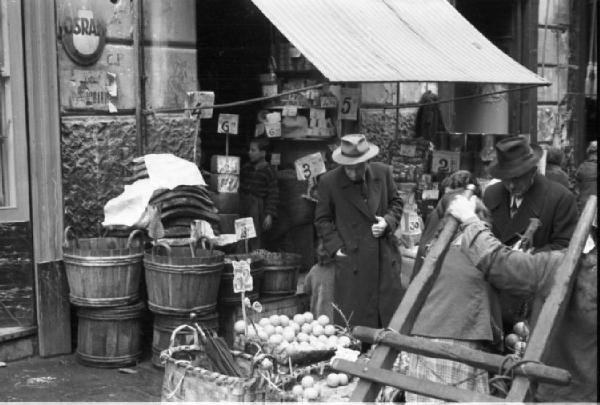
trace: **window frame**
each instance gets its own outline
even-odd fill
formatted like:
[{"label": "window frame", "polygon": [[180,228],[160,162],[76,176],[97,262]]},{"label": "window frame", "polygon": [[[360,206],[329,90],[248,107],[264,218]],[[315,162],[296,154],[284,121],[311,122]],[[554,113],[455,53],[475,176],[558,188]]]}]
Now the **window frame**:
[{"label": "window frame", "polygon": [[6,136],[3,145],[6,149],[7,163],[7,186],[9,199],[8,203],[0,207],[0,223],[19,222],[30,221],[29,175],[25,93],[25,77],[23,57],[22,0],[0,0],[0,33],[1,47],[0,84],[3,88],[2,101],[3,105],[1,109],[0,124],[3,128],[2,135]]}]

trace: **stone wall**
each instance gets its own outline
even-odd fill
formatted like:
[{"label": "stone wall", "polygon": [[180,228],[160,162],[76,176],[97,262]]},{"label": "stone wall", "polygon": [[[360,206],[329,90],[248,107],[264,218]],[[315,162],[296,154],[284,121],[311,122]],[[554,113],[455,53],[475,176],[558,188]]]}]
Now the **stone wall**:
[{"label": "stone wall", "polygon": [[32,230],[29,222],[0,224],[0,327],[30,326],[35,324],[33,287],[34,283]]}]

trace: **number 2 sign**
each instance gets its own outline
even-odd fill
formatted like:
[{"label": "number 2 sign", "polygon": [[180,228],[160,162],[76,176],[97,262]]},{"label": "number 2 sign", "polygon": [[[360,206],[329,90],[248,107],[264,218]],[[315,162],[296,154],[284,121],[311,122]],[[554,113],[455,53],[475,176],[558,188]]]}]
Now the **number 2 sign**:
[{"label": "number 2 sign", "polygon": [[239,115],[235,114],[219,114],[217,132],[227,134],[238,134],[238,129]]}]

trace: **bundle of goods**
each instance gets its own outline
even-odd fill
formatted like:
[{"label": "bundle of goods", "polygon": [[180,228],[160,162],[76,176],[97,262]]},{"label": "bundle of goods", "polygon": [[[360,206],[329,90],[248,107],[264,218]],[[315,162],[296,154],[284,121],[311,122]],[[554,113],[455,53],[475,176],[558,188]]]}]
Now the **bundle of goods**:
[{"label": "bundle of goods", "polygon": [[[273,382],[278,380],[273,374],[273,363],[263,356],[259,357],[236,351],[230,350],[221,338],[195,324],[194,327],[187,325],[183,325],[174,330],[172,334],[169,348],[161,352],[161,360],[165,366],[161,400],[167,402],[191,401],[230,402],[278,401],[291,400],[292,396],[280,388]],[[178,333],[185,330],[190,331],[194,337],[192,345],[175,346],[175,339]]]},{"label": "bundle of goods", "polygon": [[190,236],[190,224],[195,220],[206,220],[218,234],[220,219],[218,215],[218,211],[213,202],[206,187],[181,185],[171,190],[165,189],[161,189],[154,192],[150,200],[149,204],[158,207],[161,221],[164,227],[164,236],[167,238],[184,238]]},{"label": "bundle of goods", "polygon": [[297,314],[290,318],[284,315],[273,315],[263,318],[257,323],[250,321],[248,325],[242,320],[237,321],[234,326],[236,334],[234,341],[234,348],[252,353],[258,350],[273,356],[279,364],[284,365],[292,364],[301,366],[327,360],[331,358],[339,348],[357,348],[359,342],[352,339],[347,331],[338,326],[331,324],[329,318],[323,314],[315,320],[311,311],[303,314]]},{"label": "bundle of goods", "polygon": [[519,357],[522,357],[526,349],[529,336],[529,328],[525,322],[521,321],[516,323],[513,328],[513,333],[508,334],[505,338],[506,347],[516,355]]}]

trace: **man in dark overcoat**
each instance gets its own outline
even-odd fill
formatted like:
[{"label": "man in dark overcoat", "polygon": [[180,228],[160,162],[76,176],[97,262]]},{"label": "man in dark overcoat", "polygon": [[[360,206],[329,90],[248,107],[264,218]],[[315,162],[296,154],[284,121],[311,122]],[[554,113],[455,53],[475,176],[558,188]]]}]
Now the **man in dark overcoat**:
[{"label": "man in dark overcoat", "polygon": [[[403,296],[400,275],[401,259],[394,234],[400,222],[403,206],[392,177],[391,167],[381,163],[367,163],[380,152],[377,146],[367,142],[363,134],[353,134],[342,137],[340,146],[333,152],[332,157],[340,166],[322,175],[318,185],[318,201],[315,214],[315,224],[319,235],[328,254],[335,258],[336,266],[334,301],[349,319],[351,324],[375,327],[387,326]],[[343,325],[342,320],[336,316],[336,323]]]},{"label": "man in dark overcoat", "polygon": [[[487,187],[484,193],[483,202],[490,211],[492,222],[492,232],[503,244],[511,246],[517,242],[528,226],[530,218],[537,218],[542,222],[531,240],[526,241],[521,247],[525,250],[543,251],[563,249],[567,247],[577,222],[578,216],[575,198],[569,190],[538,173],[537,165],[542,155],[542,149],[537,145],[531,145],[522,135],[503,139],[496,144],[496,161],[490,168],[490,174],[502,181]],[[508,291],[501,291],[500,298],[505,331],[509,331],[514,323],[529,317],[531,308],[531,297],[518,296]]]},{"label": "man in dark overcoat", "polygon": [[523,137],[517,136],[504,139],[496,143],[497,162],[490,167],[490,174],[501,181],[486,188],[483,200],[492,217],[492,233],[504,244],[513,245],[528,226],[530,217],[541,220],[541,225],[536,232],[530,246],[537,250],[559,250],[567,247],[578,218],[575,198],[571,192],[546,178],[537,172],[537,164],[543,152],[538,145],[532,145]]}]

